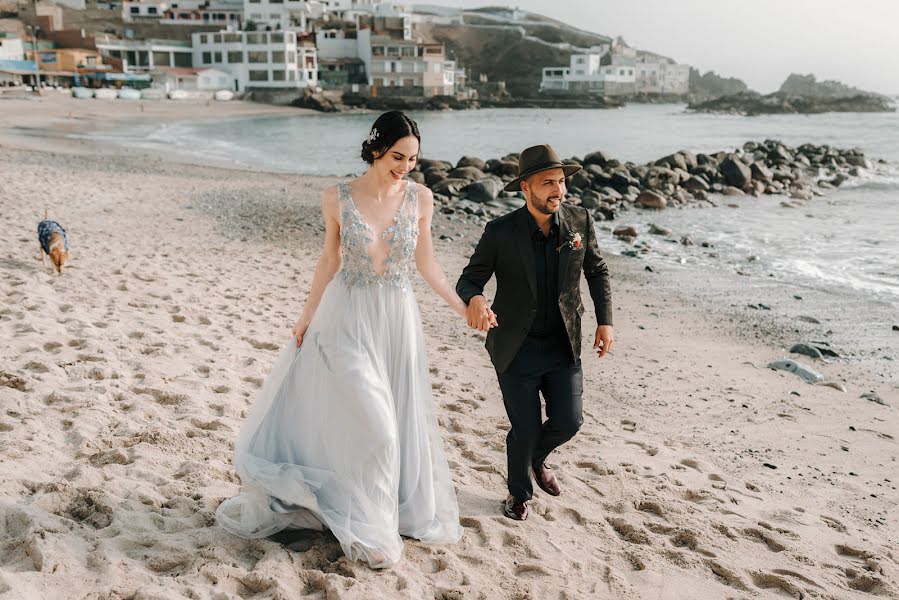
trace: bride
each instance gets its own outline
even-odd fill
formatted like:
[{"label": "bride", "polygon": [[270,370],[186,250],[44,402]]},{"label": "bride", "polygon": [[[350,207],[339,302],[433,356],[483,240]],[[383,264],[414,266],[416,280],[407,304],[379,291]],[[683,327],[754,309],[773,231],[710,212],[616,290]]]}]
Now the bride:
[{"label": "bride", "polygon": [[241,429],[235,447],[234,465],[243,483],[239,495],[224,501],[215,513],[221,527],[243,538],[262,538],[288,528],[330,529],[349,558],[365,560],[374,568],[390,567],[400,559],[404,536],[435,543],[454,543],[462,537],[458,507],[434,412],[420,313],[409,281],[416,266],[424,281],[464,319],[466,307],[434,259],[430,228],[433,212],[432,192],[404,176],[416,166],[421,138],[416,123],[399,110],[380,115],[362,146],[362,157],[370,166],[360,178],[326,189],[321,204],[326,227],[323,251],[317,265],[308,299],[293,329],[293,337],[281,351]]}]

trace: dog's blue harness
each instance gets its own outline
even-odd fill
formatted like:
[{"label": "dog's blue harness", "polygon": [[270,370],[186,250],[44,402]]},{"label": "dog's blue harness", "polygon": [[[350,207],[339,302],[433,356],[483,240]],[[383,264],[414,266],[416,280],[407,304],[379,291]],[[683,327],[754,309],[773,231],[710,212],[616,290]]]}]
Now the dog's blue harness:
[{"label": "dog's blue harness", "polygon": [[50,254],[50,240],[53,233],[60,233],[63,238],[65,250],[68,251],[68,244],[66,231],[58,222],[51,220],[43,220],[38,224],[37,231],[40,244],[45,253]]}]

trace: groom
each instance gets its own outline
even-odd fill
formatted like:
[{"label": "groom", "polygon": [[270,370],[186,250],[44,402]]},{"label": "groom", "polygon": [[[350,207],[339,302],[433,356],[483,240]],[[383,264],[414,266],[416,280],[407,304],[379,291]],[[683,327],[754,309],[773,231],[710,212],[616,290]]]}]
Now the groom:
[{"label": "groom", "polygon": [[[581,316],[584,310],[580,292],[580,271],[584,273],[595,308],[598,325],[593,347],[601,357],[610,350],[613,338],[611,297],[607,265],[599,253],[591,215],[586,209],[563,203],[566,192],[565,179],[582,167],[562,163],[549,144],[524,149],[519,158],[519,176],[505,187],[505,191],[523,191],[527,206],[489,222],[455,289],[467,304],[468,325],[488,332],[486,347],[495,368],[511,427],[507,436],[508,485],[509,495],[502,506],[506,517],[525,521],[532,492],[531,471],[538,486],[549,495],[558,496],[562,491],[552,471],[543,463],[550,453],[575,435],[582,423]],[[483,295],[484,286],[495,273],[497,283],[495,300],[491,308]],[[543,422],[539,392],[545,400],[547,420]]]}]

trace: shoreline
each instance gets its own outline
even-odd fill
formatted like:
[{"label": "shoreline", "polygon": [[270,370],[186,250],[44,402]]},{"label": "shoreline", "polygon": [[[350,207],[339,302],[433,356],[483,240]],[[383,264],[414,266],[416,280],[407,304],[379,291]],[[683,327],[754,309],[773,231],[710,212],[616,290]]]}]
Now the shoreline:
[{"label": "shoreline", "polygon": [[[503,488],[505,415],[481,336],[472,333],[418,282],[437,410],[462,511],[465,536],[456,546],[430,546],[407,540],[404,561],[387,573],[377,573],[342,558],[334,540],[323,534],[298,534],[282,543],[233,539],[209,521],[219,501],[237,490],[229,451],[247,406],[300,306],[321,244],[318,192],[336,178],[225,169],[123,155],[82,143],[78,156],[53,151],[55,138],[33,138],[42,149],[9,150],[9,133],[0,133],[6,159],[0,166],[10,192],[0,199],[0,219],[11,234],[0,240],[0,293],[11,301],[1,312],[3,370],[24,381],[24,391],[1,385],[0,443],[8,459],[0,463],[0,510],[15,527],[7,534],[11,555],[0,568],[0,587],[26,598],[28,589],[42,589],[55,598],[69,593],[234,594],[247,590],[357,597],[546,597],[561,590],[571,598],[701,598],[782,592],[859,598],[896,593],[899,562],[895,554],[897,491],[896,376],[880,361],[814,363],[828,378],[846,381],[849,392],[805,384],[794,375],[762,368],[782,355],[793,335],[774,312],[746,309],[747,302],[772,302],[767,296],[746,299],[726,285],[710,294],[708,282],[675,269],[644,270],[644,261],[609,254],[616,308],[616,349],[598,363],[585,349],[585,426],[552,460],[566,492],[558,499],[536,496],[530,521],[514,527],[498,514]],[[45,205],[71,231],[73,247],[72,269],[56,278],[33,257],[32,230]],[[434,234],[438,258],[451,279],[457,277],[482,227],[438,214]],[[826,308],[828,294],[808,294],[807,304]],[[830,326],[798,325],[802,334],[817,335]],[[873,388],[884,406],[858,397]],[[584,330],[593,327],[589,299]]]}]

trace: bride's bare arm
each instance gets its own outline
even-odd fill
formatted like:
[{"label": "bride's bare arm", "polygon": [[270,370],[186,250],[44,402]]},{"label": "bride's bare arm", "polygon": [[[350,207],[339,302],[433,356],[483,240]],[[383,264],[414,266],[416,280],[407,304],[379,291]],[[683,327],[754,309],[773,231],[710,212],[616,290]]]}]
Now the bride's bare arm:
[{"label": "bride's bare arm", "polygon": [[434,210],[434,201],[432,192],[424,186],[419,186],[419,232],[415,256],[417,268],[425,282],[439,295],[443,298],[455,312],[461,316],[465,317],[467,307],[455,291],[454,287],[449,281],[440,265],[435,261],[431,226]]},{"label": "bride's bare arm", "polygon": [[318,307],[327,284],[331,281],[341,266],[342,258],[340,247],[339,229],[338,200],[337,192],[335,186],[327,189],[323,192],[322,203],[322,212],[325,224],[325,233],[323,249],[315,269],[310,291],[303,309],[292,331],[297,339],[297,347],[302,344],[303,337]]}]

